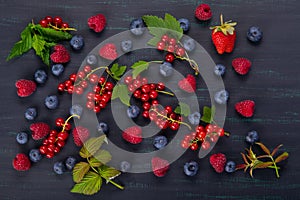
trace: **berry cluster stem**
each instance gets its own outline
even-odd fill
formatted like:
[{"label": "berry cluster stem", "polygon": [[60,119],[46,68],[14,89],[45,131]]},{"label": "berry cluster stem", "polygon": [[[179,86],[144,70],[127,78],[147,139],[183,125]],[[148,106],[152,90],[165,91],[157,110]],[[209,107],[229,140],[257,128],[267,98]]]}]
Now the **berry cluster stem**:
[{"label": "berry cluster stem", "polygon": [[105,69],[107,73],[107,71],[109,71],[107,66],[100,66],[102,67],[98,67],[92,70],[81,80],[74,85],[74,86],[78,86],[81,82],[88,79],[90,75],[97,71],[101,69]]},{"label": "berry cluster stem", "polygon": [[53,28],[54,30],[65,31],[78,31],[74,28],[59,28],[56,26],[51,25],[53,24],[49,24],[49,27]]},{"label": "berry cluster stem", "polygon": [[66,126],[69,121],[70,120],[74,117],[78,117],[76,118],[80,119],[80,116],[75,114],[72,115],[68,117],[63,125],[62,131],[60,132],[64,132]]},{"label": "berry cluster stem", "polygon": [[[199,73],[199,67],[197,63],[197,62],[192,59],[190,59],[188,54],[185,50],[185,56],[187,57],[182,57],[175,54],[175,57],[178,59],[184,60],[188,62],[189,62],[189,63],[191,67],[195,72],[195,75],[198,75]],[[180,42],[178,43],[182,46],[184,45]]]},{"label": "berry cluster stem", "polygon": [[156,90],[157,92],[168,95],[173,96],[174,96],[174,94],[170,92],[160,90]]}]

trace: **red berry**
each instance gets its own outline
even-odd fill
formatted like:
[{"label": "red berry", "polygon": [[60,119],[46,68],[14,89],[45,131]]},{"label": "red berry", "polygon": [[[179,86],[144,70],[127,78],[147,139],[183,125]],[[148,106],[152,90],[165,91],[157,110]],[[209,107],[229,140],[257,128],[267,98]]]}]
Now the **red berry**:
[{"label": "red berry", "polygon": [[131,84],[129,85],[128,86],[129,93],[130,91],[131,93],[135,91],[136,89],[136,87],[134,85]]},{"label": "red berry", "polygon": [[155,90],[151,90],[149,94],[149,97],[152,99],[156,99],[158,96],[158,92]]},{"label": "red berry", "polygon": [[64,82],[65,87],[68,87],[73,85],[73,82],[70,80],[68,80]]},{"label": "red berry", "polygon": [[159,101],[157,100],[152,100],[152,102],[151,102],[153,106],[158,105],[159,105]]},{"label": "red berry", "polygon": [[181,147],[185,149],[186,149],[190,146],[189,142],[188,142],[185,140],[184,139],[181,143]]},{"label": "red berry", "polygon": [[59,90],[57,91],[63,92],[65,88],[65,85],[62,83],[59,84],[57,89]]},{"label": "red berry", "polygon": [[65,125],[65,130],[69,131],[69,129],[70,131],[72,127],[70,123],[70,122],[67,122]]},{"label": "red berry", "polygon": [[42,20],[40,20],[39,24],[43,27],[45,28],[48,27],[48,21],[44,19]]},{"label": "red berry", "polygon": [[74,87],[75,86],[71,85],[67,88],[67,92],[70,94],[72,94],[74,91]]},{"label": "red berry", "polygon": [[165,112],[166,111],[168,115],[172,113],[172,107],[170,106],[166,106],[165,108]]},{"label": "red berry", "polygon": [[176,120],[177,116],[174,112],[169,114],[169,118],[174,119],[172,120]]},{"label": "red berry", "polygon": [[165,43],[161,41],[159,42],[158,42],[156,47],[157,47],[158,50],[164,50],[165,48]]},{"label": "red berry", "polygon": [[69,134],[68,133],[64,131],[65,132],[60,132],[57,137],[58,139],[59,140],[63,141],[67,139]]},{"label": "red berry", "polygon": [[[50,144],[54,144],[56,140],[57,139],[53,136],[51,136],[47,139],[47,143]],[[44,145],[45,145],[45,144],[44,143]]]},{"label": "red berry", "polygon": [[83,71],[79,71],[77,74],[77,77],[81,79],[84,79],[86,75],[87,74]]},{"label": "red berry", "polygon": [[123,139],[128,142],[132,144],[136,144],[141,143],[143,139],[142,136],[142,129],[138,126],[133,126],[131,127],[130,127],[124,130],[122,134]]},{"label": "red berry", "polygon": [[157,115],[154,111],[150,111],[149,114],[149,116],[150,120],[155,121],[157,119]]},{"label": "red berry", "polygon": [[91,84],[96,84],[98,81],[99,77],[95,74],[91,74],[89,77],[89,80]]},{"label": "red berry", "polygon": [[79,95],[83,94],[83,90],[84,91],[82,87],[81,88],[80,86],[76,88],[75,92],[78,96]]},{"label": "red berry", "polygon": [[200,140],[204,140],[206,136],[206,132],[202,131],[199,132],[198,130],[196,133],[196,138],[198,138]]},{"label": "red berry", "polygon": [[174,45],[170,45],[167,47],[167,51],[171,53],[173,53],[175,50],[175,46]]},{"label": "red berry", "polygon": [[55,147],[55,145],[53,144],[48,144],[47,149],[48,152],[53,152]]},{"label": "red berry", "polygon": [[104,101],[100,101],[99,104],[100,109],[101,108],[105,108],[106,107],[106,103]]},{"label": "red berry", "polygon": [[142,116],[145,118],[149,118],[149,112],[150,111],[146,110],[144,112],[143,110]]},{"label": "red berry", "polygon": [[208,150],[210,147],[210,143],[208,141],[204,141],[201,146],[204,150]]},{"label": "red berry", "polygon": [[60,147],[56,146],[54,148],[54,153],[59,153],[60,151]]},{"label": "red berry", "polygon": [[144,102],[148,101],[150,97],[149,96],[149,95],[145,93],[141,95],[141,100]]},{"label": "red berry", "polygon": [[75,81],[77,77],[75,73],[74,73],[70,75],[69,78],[70,81],[75,82]]},{"label": "red berry", "polygon": [[80,84],[81,87],[83,88],[87,88],[88,86],[88,82],[84,80],[82,80]]},{"label": "red berry", "polygon": [[149,93],[150,91],[150,85],[148,84],[144,85],[143,85],[141,89],[142,92],[145,93]]},{"label": "red berry", "polygon": [[141,90],[135,90],[133,94],[134,97],[138,99],[141,98],[141,94],[142,94]]},{"label": "red berry", "polygon": [[65,142],[62,140],[58,140],[56,143],[57,146],[61,148],[65,146]]},{"label": "red berry", "polygon": [[49,23],[52,24],[53,20],[54,19],[50,16],[47,16],[43,19],[45,20]]},{"label": "red berry", "polygon": [[66,29],[69,28],[69,24],[65,22],[64,21],[61,25],[61,29],[62,28]]},{"label": "red berry", "polygon": [[94,106],[95,108],[95,103],[92,101],[87,101],[86,106],[88,109],[93,110]]},{"label": "red berry", "polygon": [[207,4],[201,4],[196,8],[195,13],[196,18],[202,21],[204,21],[208,20],[212,17],[212,13],[209,5]]},{"label": "red berry", "polygon": [[163,89],[164,91],[165,87],[164,83],[160,82],[161,83],[158,83],[156,87],[157,87],[157,89],[162,91]]},{"label": "red berry", "polygon": [[83,72],[84,71],[86,73],[92,72],[91,71],[91,67],[88,65],[84,66]]},{"label": "red berry", "polygon": [[124,80],[125,84],[129,85],[130,83],[131,85],[132,80],[133,80],[131,76],[127,76],[127,78],[126,76]]},{"label": "red berry", "polygon": [[56,126],[59,127],[63,126],[64,122],[65,122],[63,118],[57,118],[55,121]]},{"label": "red berry", "polygon": [[46,155],[47,158],[50,159],[54,157],[54,152],[47,152]]},{"label": "red berry", "polygon": [[15,170],[20,171],[26,171],[30,169],[31,165],[31,163],[27,155],[22,153],[18,153],[20,154],[17,154],[15,158],[13,160],[12,164]]},{"label": "red berry", "polygon": [[211,135],[210,137],[210,141],[213,143],[217,142],[219,137],[218,135]]},{"label": "red berry", "polygon": [[175,48],[175,46],[177,42],[178,41],[174,38],[170,38],[168,43],[169,45],[173,45]]},{"label": "red berry", "polygon": [[156,84],[152,83],[150,85],[150,90],[155,90],[156,88]]},{"label": "red berry", "polygon": [[47,145],[49,144],[48,139],[45,139],[42,144],[46,146]]},{"label": "red berry", "polygon": [[178,130],[179,126],[179,123],[177,122],[172,122],[170,126],[170,129],[173,130]]},{"label": "red berry", "polygon": [[190,149],[194,151],[198,149],[199,146],[198,145],[195,141],[194,144],[193,142],[190,146]]},{"label": "red berry", "polygon": [[39,150],[41,154],[46,154],[47,152],[47,147],[43,145],[41,146],[40,146]]},{"label": "red berry", "polygon": [[98,105],[94,107],[93,110],[95,113],[99,113],[101,111],[101,107]]},{"label": "red berry", "polygon": [[177,55],[182,57],[185,53],[185,52],[184,48],[178,48],[176,51],[176,53]]},{"label": "red berry", "polygon": [[57,132],[56,130],[51,130],[49,136],[49,137],[54,136],[52,137],[56,137],[58,133]]},{"label": "red berry", "polygon": [[225,155],[221,153],[216,153],[218,154],[214,154],[210,156],[210,163],[217,173],[222,173],[224,170],[225,165],[227,160]]},{"label": "red berry", "polygon": [[114,86],[112,82],[106,82],[105,87],[106,90],[111,91],[112,90]]},{"label": "red berry", "polygon": [[165,43],[169,42],[169,36],[165,34],[165,36],[164,34],[161,38],[161,41]]},{"label": "red berry", "polygon": [[172,63],[173,62],[175,58],[173,54],[172,53],[168,53],[165,57],[165,60],[168,62]]},{"label": "red berry", "polygon": [[58,27],[60,27],[62,23],[63,22],[61,17],[57,16],[53,18],[53,24],[57,26]]},{"label": "red berry", "polygon": [[94,100],[95,94],[91,92],[89,92],[86,97],[87,99],[91,101],[92,100]]},{"label": "red berry", "polygon": [[146,110],[150,110],[151,106],[152,105],[148,102],[144,102],[146,103],[143,103],[143,109]]},{"label": "red berry", "polygon": [[104,77],[100,77],[98,82],[101,86],[102,85],[106,82],[106,78]]}]

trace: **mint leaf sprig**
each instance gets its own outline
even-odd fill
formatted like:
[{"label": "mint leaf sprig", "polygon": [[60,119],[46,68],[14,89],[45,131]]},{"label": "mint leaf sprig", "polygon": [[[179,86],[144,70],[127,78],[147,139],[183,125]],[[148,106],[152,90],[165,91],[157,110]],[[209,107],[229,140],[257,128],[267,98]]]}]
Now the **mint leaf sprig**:
[{"label": "mint leaf sprig", "polygon": [[110,161],[112,157],[110,153],[106,150],[100,149],[103,143],[107,142],[106,135],[101,135],[103,136],[95,137],[91,138],[85,142],[79,153],[80,156],[87,160],[84,162],[80,162],[76,164],[73,170],[73,180],[76,184],[74,186],[71,190],[72,193],[77,193],[87,195],[92,195],[100,191],[103,182],[103,178],[107,183],[110,183],[122,190],[125,188],[112,180],[122,173],[114,168],[105,165]]},{"label": "mint leaf sprig", "polygon": [[[244,169],[244,173],[245,172],[249,169],[249,173],[252,178],[254,169],[264,169],[268,168],[276,170],[275,171],[277,179],[278,178],[280,178],[279,172],[280,166],[279,168],[277,164],[282,161],[287,159],[289,156],[288,152],[284,152],[281,154],[275,157],[275,156],[277,152],[282,146],[282,144],[278,145],[272,152],[262,143],[256,143],[254,144],[258,145],[265,154],[259,155],[255,154],[252,149],[253,148],[246,149],[247,154],[241,153],[244,163],[245,164],[241,164],[237,165],[236,170]],[[267,159],[268,160],[263,160],[263,159]]]},{"label": "mint leaf sprig", "polygon": [[33,48],[35,51],[36,55],[40,57],[44,63],[48,66],[50,65],[50,52],[51,48],[59,42],[65,40],[70,40],[73,35],[65,31],[73,30],[76,31],[76,29],[72,28],[44,28],[40,24],[36,24],[30,22],[20,34],[21,40],[15,43],[8,56],[6,62],[14,58],[22,55],[28,51]]}]

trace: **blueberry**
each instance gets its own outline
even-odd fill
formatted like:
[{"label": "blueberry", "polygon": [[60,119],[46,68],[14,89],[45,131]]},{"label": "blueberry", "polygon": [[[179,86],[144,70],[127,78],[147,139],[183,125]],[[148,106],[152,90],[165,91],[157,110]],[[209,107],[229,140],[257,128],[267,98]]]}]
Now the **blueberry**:
[{"label": "blueberry", "polygon": [[123,40],[121,43],[121,48],[123,52],[127,53],[127,52],[131,51],[131,50],[133,47],[132,41],[130,40]]},{"label": "blueberry", "polygon": [[140,18],[136,19],[135,19],[131,21],[130,25],[130,29],[131,33],[138,36],[143,34],[145,30],[145,26],[143,20]]},{"label": "blueberry", "polygon": [[55,95],[49,95],[51,96],[47,96],[45,99],[45,103],[44,101],[46,107],[49,109],[56,109],[58,107],[59,101],[57,96]]},{"label": "blueberry", "polygon": [[24,132],[19,132],[21,133],[18,133],[16,137],[16,141],[20,144],[26,144],[28,141],[28,134]]},{"label": "blueberry", "polygon": [[245,139],[247,143],[251,144],[255,144],[254,143],[259,141],[259,136],[257,131],[253,130],[249,132],[248,133]]},{"label": "blueberry", "polygon": [[61,64],[54,64],[51,69],[53,75],[58,76],[60,76],[62,74],[64,70],[64,66]]},{"label": "blueberry", "polygon": [[199,125],[200,121],[201,115],[200,113],[196,111],[196,112],[189,114],[188,117],[189,122],[193,125]]},{"label": "blueberry", "polygon": [[226,67],[225,66],[221,64],[217,64],[214,69],[214,71],[215,75],[219,76],[223,76],[226,70]]},{"label": "blueberry", "polygon": [[107,124],[108,123],[102,122],[100,122],[97,126],[97,131],[102,134],[107,134],[109,132],[109,128]]},{"label": "blueberry", "polygon": [[68,170],[72,170],[74,167],[77,161],[76,158],[75,158],[71,156],[69,156],[65,161],[65,165]]},{"label": "blueberry", "polygon": [[247,36],[248,40],[255,43],[259,42],[262,38],[263,37],[263,33],[260,29],[259,27],[253,26],[249,28],[247,32]]},{"label": "blueberry", "polygon": [[84,41],[83,37],[79,35],[75,35],[75,37],[74,35],[70,41],[70,43],[71,47],[75,50],[79,50],[83,48],[82,47],[84,46]]},{"label": "blueberry", "polygon": [[225,166],[225,171],[229,173],[231,173],[235,171],[236,164],[234,164],[236,163],[232,161],[228,161]]},{"label": "blueberry", "polygon": [[177,21],[180,23],[180,26],[184,32],[187,32],[189,30],[190,24],[189,20],[185,18],[182,18]]},{"label": "blueberry", "polygon": [[54,163],[53,169],[55,173],[60,175],[64,173],[65,171],[66,170],[64,165],[63,162],[58,162]]},{"label": "blueberry", "polygon": [[164,148],[167,144],[167,142],[168,142],[166,137],[164,136],[156,136],[154,139],[153,144],[155,148],[160,149]]},{"label": "blueberry", "polygon": [[198,163],[194,161],[189,161],[191,162],[188,162],[184,164],[184,173],[188,176],[195,176],[197,174],[199,167],[198,168]]},{"label": "blueberry", "polygon": [[194,39],[190,38],[186,39],[183,41],[183,46],[186,51],[190,52],[194,50],[196,46],[196,43]]},{"label": "blueberry", "polygon": [[32,162],[37,162],[41,160],[42,158],[42,156],[39,150],[40,149],[31,149],[29,153],[29,157]]},{"label": "blueberry", "polygon": [[96,65],[98,61],[97,56],[93,54],[89,54],[86,59],[87,64],[92,65]]},{"label": "blueberry", "polygon": [[229,93],[224,89],[221,90],[215,93],[214,99],[216,103],[221,104],[226,104],[228,100],[229,96]]},{"label": "blueberry", "polygon": [[140,109],[139,107],[135,105],[132,105],[128,107],[127,110],[127,116],[130,118],[134,118],[138,117],[139,113],[140,113]]},{"label": "blueberry", "polygon": [[71,114],[69,115],[77,115],[81,116],[83,111],[83,107],[82,106],[78,104],[74,104],[70,109],[69,113]]},{"label": "blueberry", "polygon": [[172,64],[168,62],[164,62],[161,66],[160,64],[160,74],[165,77],[168,77],[172,75],[174,70]]},{"label": "blueberry", "polygon": [[38,69],[34,74],[34,78],[36,82],[40,84],[44,84],[46,82],[47,78],[47,74],[44,70],[40,69]]},{"label": "blueberry", "polygon": [[127,161],[122,161],[120,164],[120,171],[124,172],[128,172],[131,168],[131,164]]},{"label": "blueberry", "polygon": [[27,120],[34,120],[36,118],[37,114],[37,109],[32,107],[28,107],[30,108],[27,108],[24,114],[24,115]]}]

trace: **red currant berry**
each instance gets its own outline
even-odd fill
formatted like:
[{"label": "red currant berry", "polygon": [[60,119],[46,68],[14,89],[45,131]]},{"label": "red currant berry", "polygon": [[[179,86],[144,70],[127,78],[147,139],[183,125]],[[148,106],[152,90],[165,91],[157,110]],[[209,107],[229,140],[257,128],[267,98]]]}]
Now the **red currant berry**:
[{"label": "red currant berry", "polygon": [[220,128],[219,127],[219,131],[218,129],[217,132],[220,137],[224,136],[225,132],[224,129]]},{"label": "red currant berry", "polygon": [[51,16],[47,16],[43,19],[45,20],[49,23],[51,24],[53,22],[53,18]]},{"label": "red currant berry", "polygon": [[111,96],[106,94],[103,94],[102,97],[102,101],[106,103],[110,100]]},{"label": "red currant berry", "polygon": [[151,90],[149,94],[149,97],[152,99],[156,99],[158,96],[158,92],[155,90]]},{"label": "red currant berry", "polygon": [[195,130],[197,131],[195,132],[200,132],[204,131],[204,127],[202,126],[196,126]]},{"label": "red currant berry", "polygon": [[148,102],[143,103],[143,106],[142,106],[144,110],[150,110],[151,106],[152,105]]},{"label": "red currant berry", "polygon": [[174,119],[172,120],[176,120],[177,116],[173,111],[170,115],[169,113],[169,118]]},{"label": "red currant berry", "polygon": [[168,53],[165,57],[165,60],[168,62],[172,63],[173,62],[175,58],[173,54],[172,53]]},{"label": "red currant berry", "polygon": [[105,108],[106,106],[106,102],[102,101],[99,102],[99,107],[101,108]]},{"label": "red currant berry", "polygon": [[185,149],[189,148],[190,145],[189,142],[188,142],[184,140],[181,142],[181,147]]},{"label": "red currant berry", "polygon": [[170,38],[169,41],[169,45],[174,45],[175,46],[177,42],[178,41],[174,38]]},{"label": "red currant berry", "polygon": [[129,92],[133,93],[136,89],[137,88],[133,85],[132,84],[128,85],[128,88]]},{"label": "red currant berry", "polygon": [[55,146],[54,151],[54,153],[59,153],[60,152],[60,148],[57,146]]},{"label": "red currant berry", "polygon": [[150,120],[155,121],[157,119],[157,115],[154,111],[150,111],[149,114],[149,116]]},{"label": "red currant berry", "polygon": [[188,136],[187,134],[184,138],[184,140],[189,142],[194,138],[192,136],[188,134]]},{"label": "red currant berry", "polygon": [[48,144],[54,144],[56,140],[57,139],[53,136],[50,136],[47,140]]},{"label": "red currant berry", "polygon": [[49,144],[48,139],[45,139],[42,144],[46,146],[47,145]]},{"label": "red currant berry", "polygon": [[48,27],[48,21],[44,19],[42,20],[40,20],[39,24],[43,27],[45,28]]},{"label": "red currant berry", "polygon": [[148,79],[144,77],[141,79],[141,84],[144,85],[148,83]]},{"label": "red currant berry", "polygon": [[174,45],[170,45],[167,47],[167,51],[171,53],[173,53],[175,50],[175,46]]},{"label": "red currant berry", "polygon": [[65,22],[64,21],[61,25],[61,29],[62,28],[66,29],[69,28],[69,24]]},{"label": "red currant berry", "polygon": [[164,91],[165,87],[164,83],[161,82],[157,84],[157,89],[162,91],[163,89]]},{"label": "red currant berry", "polygon": [[65,85],[62,83],[59,84],[57,89],[59,90],[57,91],[63,92],[65,88]]},{"label": "red currant berry", "polygon": [[56,130],[51,130],[49,136],[52,137],[50,136],[56,137],[58,133],[57,132]]},{"label": "red currant berry", "polygon": [[208,150],[210,147],[210,143],[208,141],[204,141],[201,146],[204,150]]},{"label": "red currant berry", "polygon": [[98,105],[94,107],[93,110],[95,113],[99,113],[101,110],[100,106]]},{"label": "red currant berry", "polygon": [[197,138],[202,141],[204,140],[206,136],[206,132],[204,131],[199,131],[201,132],[197,131],[196,134],[197,132],[196,137]]},{"label": "red currant berry", "polygon": [[83,88],[87,88],[88,86],[88,82],[84,80],[82,82],[81,80],[80,86]]},{"label": "red currant berry", "polygon": [[191,144],[190,147],[191,150],[196,151],[198,148],[199,147],[197,143],[195,142]]},{"label": "red currant berry", "polygon": [[106,82],[105,87],[106,90],[111,91],[112,90],[114,86],[112,82]]},{"label": "red currant berry", "polygon": [[92,72],[91,71],[91,67],[88,65],[84,66],[83,72],[84,71],[86,73]]},{"label": "red currant berry", "polygon": [[54,157],[54,152],[47,152],[46,154],[46,158],[50,159]]},{"label": "red currant berry", "polygon": [[217,142],[219,137],[218,135],[213,135],[211,136],[210,137],[210,141],[213,143]]},{"label": "red currant berry", "polygon": [[94,100],[97,102],[98,102],[102,100],[102,96],[100,94],[96,93],[94,96]]},{"label": "red currant berry", "polygon": [[64,140],[58,140],[56,143],[57,146],[61,148],[65,146],[65,144]]},{"label": "red currant berry", "polygon": [[63,141],[67,139],[69,135],[67,132],[64,131],[57,134],[59,135],[57,136],[58,140],[62,140]]},{"label": "red currant berry", "polygon": [[177,55],[182,57],[185,53],[185,52],[184,48],[178,48],[176,51],[176,53]]},{"label": "red currant berry", "polygon": [[71,130],[72,126],[70,122],[67,122],[65,125],[65,130],[67,131]]},{"label": "red currant berry", "polygon": [[149,118],[149,112],[150,111],[146,110],[144,112],[143,110],[142,116],[145,118]]},{"label": "red currant berry", "polygon": [[87,74],[83,71],[79,71],[77,74],[77,77],[81,79],[84,79],[86,75]]},{"label": "red currant berry", "polygon": [[96,84],[98,81],[99,77],[95,74],[91,74],[89,77],[89,80],[91,84]]},{"label": "red currant berry", "polygon": [[55,147],[55,145],[53,144],[49,144],[47,147],[47,151],[49,152],[53,152]]},{"label": "red currant berry", "polygon": [[101,89],[101,87],[97,85],[96,84],[93,88],[93,92],[97,94],[100,93]]},{"label": "red currant berry", "polygon": [[161,41],[165,43],[169,42],[169,38],[170,39],[168,35],[166,34],[161,37]]},{"label": "red currant berry", "polygon": [[143,93],[149,93],[150,91],[150,85],[148,84],[144,85],[143,85],[141,89]]},{"label": "red currant berry", "polygon": [[136,79],[136,80],[133,81],[133,85],[136,89],[137,88],[141,87],[142,84],[141,81]]},{"label": "red currant berry", "polygon": [[208,134],[212,133],[213,131],[213,125],[212,124],[208,124],[207,126],[206,124],[205,130],[207,133]]},{"label": "red currant berry", "polygon": [[134,97],[138,99],[141,98],[142,93],[141,90],[137,89],[139,90],[135,90],[133,94]]},{"label": "red currant berry", "polygon": [[179,126],[179,123],[177,122],[172,122],[170,126],[170,129],[173,130],[178,130]]},{"label": "red currant berry", "polygon": [[89,92],[86,97],[87,99],[91,101],[94,100],[95,94],[91,92]]},{"label": "red currant berry", "polygon": [[143,102],[147,102],[148,101],[150,97],[148,96],[150,95],[145,93],[141,95],[141,99]]},{"label": "red currant berry", "polygon": [[101,86],[102,85],[106,82],[106,78],[104,77],[100,77],[98,82]]},{"label": "red currant berry", "polygon": [[57,26],[58,27],[60,27],[62,23],[63,22],[61,17],[57,16],[53,18],[53,24]]},{"label": "red currant berry", "polygon": [[72,85],[68,86],[67,90],[69,94],[72,94],[74,91],[74,87],[75,86]]},{"label": "red currant berry", "polygon": [[75,81],[77,77],[75,73],[74,73],[70,75],[69,78],[70,81],[75,82]]},{"label": "red currant berry", "polygon": [[172,107],[170,106],[166,106],[165,108],[165,112],[166,111],[168,115],[172,113]]},{"label": "red currant berry", "polygon": [[157,100],[152,100],[151,104],[154,106],[155,106],[159,105],[159,101]]},{"label": "red currant berry", "polygon": [[64,82],[65,87],[68,87],[73,85],[73,82],[70,80],[68,80]]},{"label": "red currant berry", "polygon": [[76,94],[79,95],[83,94],[83,90],[84,91],[82,87],[78,86],[75,91]]},{"label": "red currant berry", "polygon": [[41,154],[46,154],[47,152],[47,147],[43,145],[41,146],[40,146],[39,150]]},{"label": "red currant berry", "polygon": [[57,118],[55,121],[56,126],[58,127],[62,127],[64,123],[65,122],[63,118]]},{"label": "red currant berry", "polygon": [[95,103],[92,101],[87,101],[86,106],[88,109],[93,110],[95,106]]},{"label": "red currant berry", "polygon": [[150,90],[155,90],[156,88],[156,84],[152,83],[150,85]]},{"label": "red currant berry", "polygon": [[132,79],[133,80],[131,76],[127,76],[126,78],[125,76],[124,83],[128,85],[132,83]]},{"label": "red currant berry", "polygon": [[161,41],[159,42],[158,42],[156,47],[157,47],[158,50],[164,50],[165,48],[165,43]]}]

